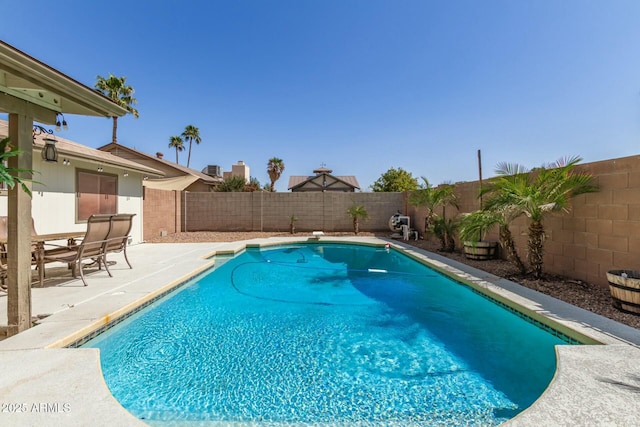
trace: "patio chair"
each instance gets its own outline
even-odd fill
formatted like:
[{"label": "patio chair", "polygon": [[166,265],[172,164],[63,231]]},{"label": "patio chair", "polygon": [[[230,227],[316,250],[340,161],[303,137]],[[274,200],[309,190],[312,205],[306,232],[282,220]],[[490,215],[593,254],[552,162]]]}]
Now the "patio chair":
[{"label": "patio chair", "polygon": [[0,291],[7,292],[7,286],[5,282],[7,275],[6,253],[3,250],[0,254]]},{"label": "patio chair", "polygon": [[[103,263],[106,270],[110,277],[112,276],[105,261],[105,251],[107,239],[111,225],[111,215],[92,215],[87,222],[87,230],[81,242],[75,245],[69,246],[58,246],[50,250],[45,250],[43,255],[45,263],[55,261],[69,264],[71,266],[73,278],[77,278],[78,269],[84,286],[88,286],[83,273],[83,261],[89,260],[93,263],[97,263],[100,270]],[[57,246],[53,245],[48,244],[48,246]]]},{"label": "patio chair", "polygon": [[122,252],[126,262],[131,269],[132,267],[129,261],[126,252],[129,236],[132,226],[133,217],[136,214],[116,214],[111,217],[111,227],[107,240],[104,258],[104,262],[106,263],[106,254],[113,253]]},{"label": "patio chair", "polygon": [[[7,255],[6,248],[6,244],[8,237],[8,216],[0,216],[0,249],[1,255],[5,260]],[[37,266],[37,259],[36,254],[37,248],[35,244],[32,244],[31,251],[32,252],[31,259],[31,264]],[[31,228],[31,235],[35,236],[38,234],[35,229],[35,225],[32,217]]]}]

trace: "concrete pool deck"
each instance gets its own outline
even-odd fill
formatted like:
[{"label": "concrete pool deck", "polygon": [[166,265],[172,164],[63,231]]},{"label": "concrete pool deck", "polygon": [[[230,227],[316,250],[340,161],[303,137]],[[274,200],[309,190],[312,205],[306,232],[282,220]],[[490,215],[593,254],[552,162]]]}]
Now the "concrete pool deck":
[{"label": "concrete pool deck", "polygon": [[[146,424],[126,411],[111,395],[102,377],[98,349],[63,348],[112,320],[182,283],[195,272],[200,272],[213,265],[212,252],[236,253],[247,244],[254,246],[308,240],[304,237],[257,239],[243,242],[215,243],[141,244],[129,248],[128,253],[134,269],[129,269],[119,255],[112,256],[118,263],[110,268],[114,277],[110,278],[104,271],[87,274],[87,288],[77,279],[49,277],[43,288],[32,288],[32,314],[45,316],[35,327],[0,342],[0,425],[101,425],[138,426]],[[461,280],[488,291],[494,299],[513,301],[526,309],[528,315],[538,321],[538,316],[552,319],[555,327],[573,329],[592,340],[607,344],[587,346],[557,346],[558,359],[556,376],[544,394],[532,406],[503,425],[510,426],[596,426],[621,426],[636,425],[640,415],[640,331],[567,304],[500,278],[445,258],[396,241],[390,241],[396,248],[415,258],[426,260]],[[336,238],[322,237],[320,241],[384,244],[386,240],[375,238]],[[6,325],[6,294],[0,293],[0,326]]]}]

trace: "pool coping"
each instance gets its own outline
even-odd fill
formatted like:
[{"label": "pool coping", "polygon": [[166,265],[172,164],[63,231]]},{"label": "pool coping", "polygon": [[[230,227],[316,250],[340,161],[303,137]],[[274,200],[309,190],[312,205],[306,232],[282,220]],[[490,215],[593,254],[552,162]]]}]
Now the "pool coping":
[{"label": "pool coping", "polygon": [[[513,307],[524,308],[528,316],[559,329],[564,333],[604,345],[557,346],[558,366],[554,378],[546,391],[532,406],[504,424],[509,426],[534,425],[579,425],[606,424],[621,425],[640,416],[640,409],[632,403],[640,391],[640,371],[634,365],[640,357],[640,331],[567,304],[509,281],[399,241],[374,237],[329,237],[313,238],[292,236],[205,245],[198,249],[198,261],[187,265],[189,272],[160,285],[133,302],[129,302],[105,315],[88,319],[71,334],[55,337],[45,344],[46,327],[35,334],[42,325],[0,342],[0,365],[14,374],[8,378],[0,377],[0,403],[71,403],[72,411],[55,413],[56,405],[48,407],[49,412],[0,413],[0,421],[34,423],[39,420],[82,424],[88,420],[95,425],[110,424],[117,415],[119,425],[145,425],[124,409],[110,394],[100,371],[98,350],[60,348],[129,311],[160,297],[211,266],[213,256],[221,254],[235,255],[248,247],[264,247],[299,242],[328,243],[354,243],[378,246],[388,244],[394,249],[429,265],[463,283]],[[47,318],[43,324],[55,324],[55,317],[74,310],[68,310]],[[58,389],[61,382],[74,391],[73,398],[64,389]],[[27,335],[36,337],[30,345]],[[97,414],[109,414],[106,419]],[[70,365],[78,368],[70,371]],[[61,379],[57,373],[65,373]],[[26,360],[32,361],[24,367]],[[47,367],[43,373],[38,370]]]}]

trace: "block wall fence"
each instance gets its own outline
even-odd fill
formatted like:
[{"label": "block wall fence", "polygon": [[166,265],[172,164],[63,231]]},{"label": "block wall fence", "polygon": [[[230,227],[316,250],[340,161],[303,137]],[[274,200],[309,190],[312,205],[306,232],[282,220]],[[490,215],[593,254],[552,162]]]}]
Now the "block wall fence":
[{"label": "block wall fence", "polygon": [[[352,219],[345,212],[352,204],[363,205],[369,214],[369,220],[359,222],[361,231],[387,232],[389,218],[399,210],[411,217],[413,227],[424,233],[424,209],[409,206],[407,193],[216,193],[177,192],[145,189],[144,210],[144,239],[167,233],[186,231],[288,231],[291,214],[297,218],[295,225],[298,231],[322,230],[328,232],[353,231]],[[546,233],[544,264],[544,271],[603,286],[607,286],[606,271],[613,269],[629,269],[640,270],[640,155],[577,165],[577,170],[592,174],[599,192],[576,196],[568,213],[550,215],[544,222]],[[481,204],[477,196],[480,184],[475,181],[455,184],[460,208],[447,207],[444,215],[453,216],[478,209]],[[528,219],[520,218],[512,223],[511,228],[520,256],[526,261]],[[495,231],[486,238],[498,240]]]}]

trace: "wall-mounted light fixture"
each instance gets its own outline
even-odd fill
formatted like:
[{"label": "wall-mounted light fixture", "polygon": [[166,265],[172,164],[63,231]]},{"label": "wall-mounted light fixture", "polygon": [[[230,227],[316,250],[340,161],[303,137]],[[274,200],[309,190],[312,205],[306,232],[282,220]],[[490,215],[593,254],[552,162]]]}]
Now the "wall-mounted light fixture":
[{"label": "wall-mounted light fixture", "polygon": [[103,167],[101,166],[100,165],[97,169],[98,172],[103,172]]},{"label": "wall-mounted light fixture", "polygon": [[[55,129],[59,132],[62,124],[62,126],[65,131],[68,130],[68,126],[63,114],[61,113],[56,113],[56,125]],[[62,122],[61,120],[62,118]]]},{"label": "wall-mounted light fixture", "polygon": [[57,162],[58,158],[57,150],[55,146],[56,140],[51,137],[45,137],[44,139],[45,145],[42,150],[41,154],[43,159],[48,162]]},{"label": "wall-mounted light fixture", "polygon": [[65,158],[63,160],[63,165],[68,166],[71,164],[70,160],[69,160]]},{"label": "wall-mounted light fixture", "polygon": [[127,170],[124,170],[123,176],[126,177],[128,177],[129,174]]},{"label": "wall-mounted light fixture", "polygon": [[53,135],[53,131],[49,129],[49,130],[39,125],[33,125],[33,135],[34,143],[36,135],[47,134],[43,139],[45,144],[41,152],[42,159],[49,162],[57,162],[58,156],[57,151],[55,145],[56,141]]}]

